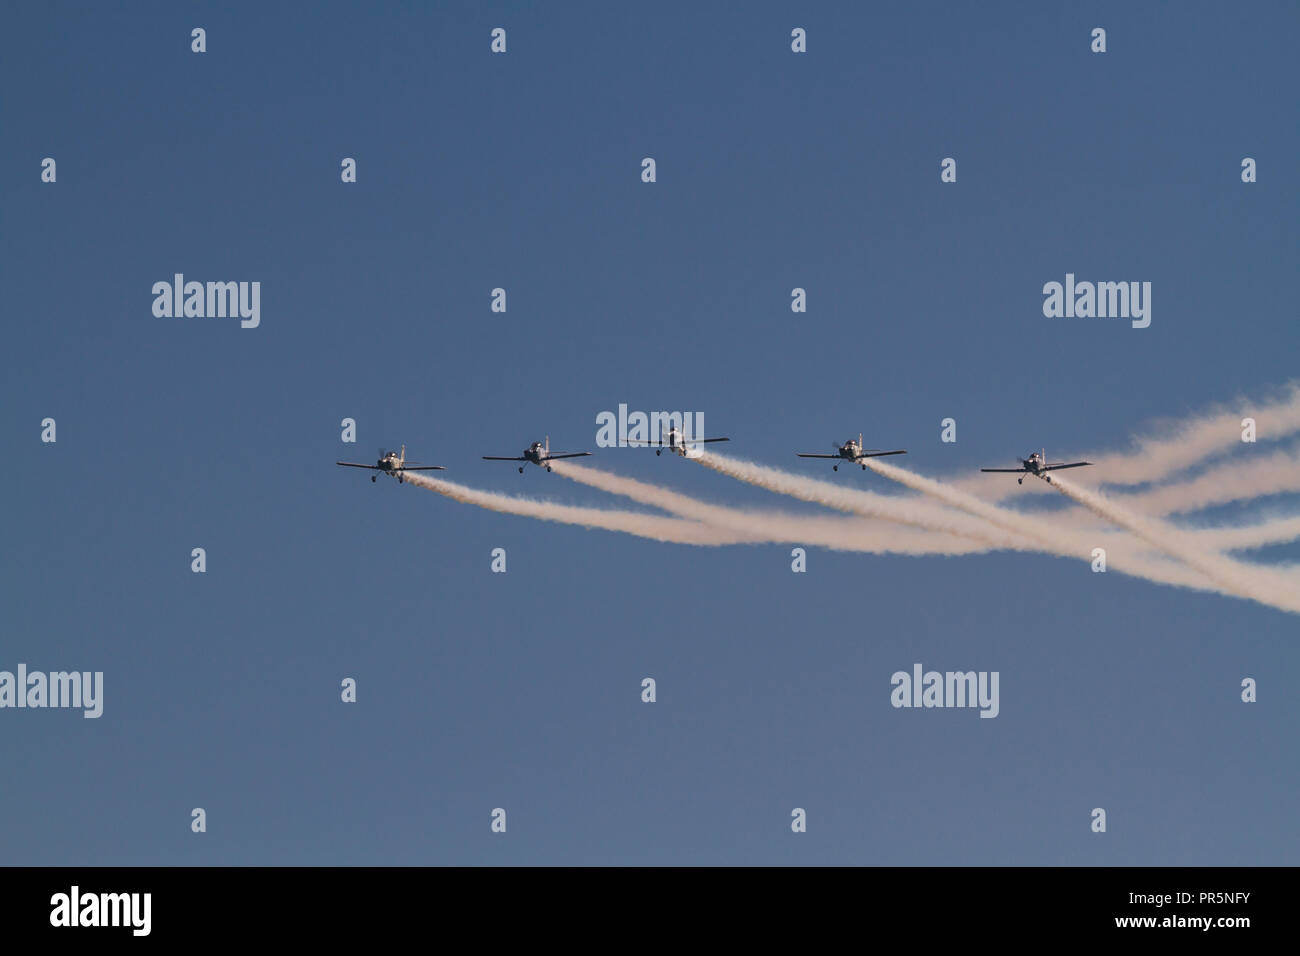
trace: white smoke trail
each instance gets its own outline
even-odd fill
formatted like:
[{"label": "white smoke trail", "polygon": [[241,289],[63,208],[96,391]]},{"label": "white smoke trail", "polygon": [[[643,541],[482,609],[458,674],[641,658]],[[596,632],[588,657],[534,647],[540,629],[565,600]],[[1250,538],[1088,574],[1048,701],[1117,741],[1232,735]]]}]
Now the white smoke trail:
[{"label": "white smoke trail", "polygon": [[[555,473],[595,488],[721,528],[752,535],[764,541],[812,545],[843,551],[950,556],[1000,550],[1022,550],[1074,557],[1099,544],[1110,553],[1132,544],[1132,535],[1126,531],[1093,529],[1086,540],[1079,536],[1071,553],[1029,544],[1023,536],[993,530],[983,545],[942,532],[910,532],[879,521],[849,521],[777,512],[740,510],[709,504],[662,487],[603,471],[567,463],[554,463]],[[1164,584],[1205,589],[1205,581],[1165,562],[1158,562],[1159,570],[1150,573],[1129,572]],[[747,468],[762,471],[762,466],[749,464]]]},{"label": "white smoke trail", "polygon": [[[656,495],[627,495],[654,505],[676,498],[677,511],[706,515],[724,521],[723,525],[708,525],[697,520],[685,520],[633,512],[570,506],[482,491],[440,479],[408,472],[404,480],[455,500],[497,512],[586,527],[620,532],[663,542],[705,546],[771,543],[795,543],[863,553],[950,554],[976,553],[988,548],[938,534],[900,536],[895,528],[877,526],[865,521],[846,522],[817,517],[787,516],[762,530],[754,530],[754,522],[741,512],[709,505],[660,489]],[[558,475],[579,467],[555,462],[552,466]],[[587,469],[579,469],[589,474],[600,475]],[[621,479],[637,486],[642,483]]]},{"label": "white smoke trail", "polygon": [[[1259,442],[1279,440],[1300,431],[1300,382],[1293,381],[1279,388],[1277,397],[1263,401],[1240,398],[1228,405],[1221,405],[1187,420],[1158,423],[1149,427],[1146,435],[1133,439],[1134,448],[1119,452],[1095,452],[1082,456],[1099,464],[1099,478],[1104,484],[1127,485],[1163,481],[1178,472],[1241,446],[1242,419],[1255,418]],[[999,481],[995,474],[950,477],[945,483],[985,499],[1000,500],[1019,490]],[[1041,493],[1046,493],[1046,488],[1034,488]],[[1294,485],[1284,490],[1297,490]]]},{"label": "white smoke trail", "polygon": [[911,498],[890,497],[858,489],[851,489],[750,462],[732,459],[710,452],[692,460],[720,473],[774,492],[850,513],[972,539],[1003,548],[1023,547],[1021,539],[1005,529],[992,528],[985,522]]},{"label": "white smoke trail", "polygon": [[698,522],[634,512],[579,507],[515,497],[474,489],[455,483],[407,471],[404,476],[406,482],[437,492],[454,500],[501,513],[530,517],[542,520],[626,533],[656,541],[704,546],[717,546],[741,543],[755,543],[757,539],[734,532],[703,525]]},{"label": "white smoke trail", "polygon": [[[926,491],[983,521],[972,522],[948,510],[929,507],[909,499],[898,499],[841,487],[748,462],[738,462],[710,452],[694,460],[722,473],[780,493],[846,511],[918,525],[987,542],[999,548],[1041,552],[1074,559],[1089,559],[1097,539],[1065,533],[1052,525],[999,508],[882,463],[877,459],[866,459],[868,467],[883,466],[881,473],[892,478],[894,474],[917,479],[916,490]],[[1220,587],[1196,571],[1143,554],[1132,540],[1108,542],[1108,563],[1121,572],[1156,582],[1194,589],[1219,591]]]},{"label": "white smoke trail", "polygon": [[1214,467],[1185,482],[1127,495],[1120,499],[1125,507],[1145,513],[1166,515],[1174,513],[1197,511],[1207,507],[1239,501],[1247,501],[1266,496],[1300,491],[1300,452],[1279,451],[1255,461],[1232,462]]},{"label": "white smoke trail", "polygon": [[[696,460],[722,473],[764,488],[858,516],[854,520],[737,509],[711,504],[653,485],[566,463],[554,463],[555,470],[566,477],[664,509],[677,517],[571,506],[502,495],[412,473],[405,480],[454,499],[499,512],[624,533],[662,542],[715,546],[748,543],[802,543],[844,551],[946,555],[969,554],[995,549],[1037,551],[1077,559],[1089,556],[1100,539],[1115,570],[1165,584],[1227,593],[1300,614],[1300,571],[1244,565],[1209,548],[1240,548],[1295,538],[1300,519],[1292,517],[1251,527],[1185,530],[1134,514],[1115,502],[1066,482],[1060,491],[1096,515],[1126,530],[1119,532],[1067,527],[987,503],[965,492],[873,459],[865,462],[874,471],[944,502],[949,508],[834,485],[751,463],[707,454]],[[1180,561],[1182,565],[1159,560],[1137,549],[1135,538]],[[1186,494],[1206,496],[1214,487],[1206,481]],[[1285,470],[1288,461],[1280,459],[1272,463]],[[1079,523],[1069,514],[1067,524]]]},{"label": "white smoke trail", "polygon": [[1300,431],[1300,382],[1290,382],[1281,388],[1277,398],[1262,402],[1240,398],[1188,420],[1163,423],[1158,433],[1136,439],[1136,450],[1107,460],[1105,482],[1115,484],[1135,484],[1160,480],[1175,472],[1240,445],[1243,418],[1255,418],[1259,440],[1275,440]]},{"label": "white smoke trail", "polygon": [[[1222,551],[1243,550],[1290,542],[1300,538],[1300,515],[1277,513],[1265,520],[1242,526],[1186,525],[1179,528],[1196,541],[1201,549]],[[1092,511],[1071,501],[1071,506],[1068,510],[1045,513],[1053,523],[1076,532],[1082,532],[1092,535],[1132,537],[1130,532],[1116,530]],[[1111,497],[1121,506],[1132,509],[1129,499]]]},{"label": "white smoke trail", "polygon": [[963,538],[944,531],[916,530],[890,523],[866,519],[800,515],[781,512],[744,510],[710,504],[665,488],[607,472],[565,462],[554,462],[553,469],[556,474],[609,493],[629,498],[702,523],[775,543],[812,545],[842,551],[948,556],[984,552],[996,547],[1014,547],[1010,535],[1001,535],[999,540],[983,540]]},{"label": "white smoke trail", "polygon": [[[1037,543],[1041,550],[1061,556],[1079,559],[1090,556],[1096,539],[1063,529],[1046,521],[992,505],[965,492],[875,459],[865,459],[864,463],[871,469],[908,487],[934,496],[945,502]],[[1107,551],[1108,565],[1126,574],[1162,583],[1241,596],[1236,591],[1214,579],[1198,568],[1184,568],[1158,561],[1136,550],[1115,548]]]},{"label": "white smoke trail", "polygon": [[[1300,454],[1283,450],[1261,460],[1220,464],[1192,477],[1140,492],[1110,491],[1110,497],[1133,510],[1161,517],[1195,511],[1218,505],[1254,500],[1265,496],[1300,492]],[[976,478],[960,478],[944,483],[990,502],[1004,501],[1012,495],[1020,499],[1025,495],[1051,495],[1051,490],[1043,483],[1033,483],[1022,486],[1006,481],[1006,475],[983,474]],[[1093,520],[1094,516],[1086,509],[1071,502],[1069,509],[1053,511],[1054,519],[1074,523]],[[1104,478],[1105,470],[1100,468],[1097,477]]]},{"label": "white smoke trail", "polygon": [[1245,550],[1294,541],[1300,537],[1300,516],[1278,516],[1270,520],[1252,525],[1236,527],[1230,526],[1206,528],[1184,529],[1202,547],[1222,551]]},{"label": "white smoke trail", "polygon": [[1120,507],[1100,493],[1084,489],[1059,476],[1054,476],[1051,483],[1059,491],[1103,517],[1131,531],[1148,543],[1194,568],[1224,588],[1236,594],[1282,610],[1300,614],[1300,593],[1293,584],[1270,569],[1247,566],[1218,554],[1203,552],[1195,540],[1182,531],[1157,520],[1139,516]]}]

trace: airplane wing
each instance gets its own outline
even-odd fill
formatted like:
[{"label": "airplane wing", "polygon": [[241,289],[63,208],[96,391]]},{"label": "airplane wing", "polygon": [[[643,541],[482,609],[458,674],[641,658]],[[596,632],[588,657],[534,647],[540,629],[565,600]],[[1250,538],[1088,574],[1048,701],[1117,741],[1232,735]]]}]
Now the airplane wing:
[{"label": "airplane wing", "polygon": [[884,451],[875,451],[873,450],[859,454],[856,458],[858,459],[878,457],[908,453],[904,450]]},{"label": "airplane wing", "polygon": [[1074,463],[1054,463],[1049,465],[1043,466],[1040,470],[1046,471],[1051,470],[1057,470],[1091,465],[1091,462],[1083,461]]},{"label": "airplane wing", "polygon": [[591,453],[587,452],[580,453],[572,453],[549,455],[542,458],[543,461],[590,456]]},{"label": "airplane wing", "polygon": [[837,454],[832,455],[824,454],[800,453],[796,453],[798,457],[808,458],[829,459],[837,459],[843,457]]},{"label": "airplane wing", "polygon": [[[696,438],[682,439],[680,443],[685,444],[730,441],[727,437],[712,438],[700,439]],[[626,444],[653,445],[663,444],[666,448],[669,444],[661,439],[657,441],[633,439],[626,439]]]},{"label": "airplane wing", "polygon": [[493,460],[516,461],[526,461],[528,460],[525,456],[510,457],[488,456],[482,456],[482,460]]},{"label": "airplane wing", "polygon": [[446,470],[445,466],[416,466],[406,465],[400,470],[407,471],[418,471],[441,470]]},{"label": "airplane wing", "polygon": [[338,461],[337,465],[361,468],[373,470],[379,470],[376,465]]},{"label": "airplane wing", "polygon": [[1029,469],[1023,468],[1012,469],[1000,468],[980,468],[981,472],[1012,473],[1016,473],[1027,472]]}]

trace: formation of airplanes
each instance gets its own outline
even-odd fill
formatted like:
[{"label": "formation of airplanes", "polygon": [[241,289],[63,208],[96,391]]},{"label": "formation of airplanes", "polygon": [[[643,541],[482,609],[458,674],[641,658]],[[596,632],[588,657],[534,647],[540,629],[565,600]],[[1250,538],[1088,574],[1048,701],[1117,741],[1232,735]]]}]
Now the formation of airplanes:
[{"label": "formation of airplanes", "polygon": [[[658,456],[666,449],[685,458],[699,458],[704,450],[701,446],[708,443],[730,441],[727,437],[691,438],[674,425],[666,432],[661,431],[658,441],[628,439],[629,446],[654,447]],[[862,433],[855,439],[851,438],[840,444],[835,442],[833,454],[796,453],[797,457],[834,460],[833,470],[837,471],[840,463],[860,464],[865,471],[864,459],[904,454],[906,450],[865,449]],[[1009,473],[1019,474],[1018,484],[1023,484],[1025,477],[1039,477],[1051,483],[1050,471],[1092,465],[1089,461],[1067,462],[1048,462],[1044,449],[1020,460],[1019,468],[981,468],[982,472]],[[405,472],[447,470],[442,466],[406,463],[406,446],[402,444],[400,453],[393,451],[382,453],[375,465],[340,461],[335,463],[342,466],[368,469],[394,477],[402,484]],[[548,436],[542,441],[534,441],[518,456],[482,456],[484,460],[521,462],[517,470],[523,475],[524,464],[531,463],[551,472],[550,461],[590,456],[591,452],[552,453]],[[378,475],[371,475],[372,483]]]}]

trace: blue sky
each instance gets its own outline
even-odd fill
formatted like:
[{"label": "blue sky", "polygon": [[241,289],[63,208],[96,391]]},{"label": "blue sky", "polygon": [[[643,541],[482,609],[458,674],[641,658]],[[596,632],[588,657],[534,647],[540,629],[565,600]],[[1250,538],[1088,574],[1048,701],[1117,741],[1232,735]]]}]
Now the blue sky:
[{"label": "blue sky", "polygon": [[[869,444],[910,449],[903,465],[933,476],[1007,462],[1043,444],[1064,454],[1121,447],[1141,427],[1296,377],[1296,33],[1295,4],[879,5],[346,5],[10,5],[0,37],[5,315],[0,431],[7,453],[0,668],[104,670],[105,714],[0,710],[0,862],[24,864],[1296,864],[1297,618],[1245,601],[1173,589],[1036,554],[919,559],[810,551],[807,574],[791,574],[788,545],[696,549],[495,514],[333,466],[401,443],[467,485],[597,506],[617,503],[553,475],[482,461],[549,434],[556,448],[591,449],[602,409],[698,409],[735,454],[798,469],[794,455],[864,431]],[[891,708],[889,675],[920,660],[927,668],[1000,671],[1001,715]],[[191,279],[261,281],[261,324],[153,317],[151,286],[179,271]],[[1041,289],[1065,276],[1153,283],[1152,324],[1044,318]],[[609,449],[590,462],[722,503],[803,508],[674,458]],[[807,466],[809,474],[885,492],[883,477]],[[1259,680],[1258,704],[1238,701],[1243,676]],[[958,183],[939,183],[939,160],[957,158]],[[1088,52],[1092,27],[1107,28],[1108,53]],[[508,53],[489,53],[489,30],[507,29]],[[343,417],[359,422],[355,447],[338,441]],[[342,157],[357,158],[358,183],[339,182]],[[1258,160],[1259,182],[1239,181],[1242,156]],[[939,442],[940,419],[957,418],[958,442]],[[808,833],[790,833],[791,808],[808,810]],[[190,573],[190,548],[206,548],[208,572]],[[492,808],[507,808],[508,833],[489,832]],[[339,681],[358,680],[358,703],[340,703]],[[508,549],[508,573],[489,573],[494,547]],[[208,833],[190,833],[192,807],[208,811]],[[793,27],[808,30],[808,53],[790,53]],[[1089,832],[1095,806],[1108,809],[1108,833]],[[190,53],[192,27],[206,28],[208,52]],[[789,311],[793,287],[807,289],[807,314]],[[657,679],[658,702],[640,702],[642,677]],[[489,311],[492,288],[507,289],[508,312]],[[57,159],[57,184],[39,182],[45,156]],[[639,181],[644,156],[657,159],[657,183]],[[39,441],[44,417],[57,419],[57,444]]]}]

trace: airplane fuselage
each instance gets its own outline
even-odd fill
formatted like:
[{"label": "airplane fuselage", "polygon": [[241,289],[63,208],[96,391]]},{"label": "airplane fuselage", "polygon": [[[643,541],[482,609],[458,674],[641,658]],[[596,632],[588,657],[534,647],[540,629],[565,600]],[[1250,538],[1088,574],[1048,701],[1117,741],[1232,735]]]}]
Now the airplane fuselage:
[{"label": "airplane fuselage", "polygon": [[1051,478],[1047,470],[1044,470],[1045,458],[1037,453],[1033,453],[1026,459],[1021,460],[1022,465],[1026,473],[1018,480],[1018,484],[1023,484],[1024,477],[1032,476],[1042,478],[1051,484]]},{"label": "airplane fuselage", "polygon": [[687,457],[689,449],[681,433],[675,427],[670,429],[667,435],[667,446],[669,450],[683,457]]},{"label": "airplane fuselage", "polygon": [[377,462],[376,466],[379,471],[392,477],[396,477],[399,483],[403,483],[402,469],[404,464],[404,456],[400,456],[394,452],[381,457]]},{"label": "airplane fuselage", "polygon": [[[858,463],[862,453],[862,445],[858,442],[851,439],[837,449],[840,459],[854,463]],[[833,470],[838,470],[838,464],[833,467]],[[861,466],[865,470],[866,466]]]}]

